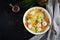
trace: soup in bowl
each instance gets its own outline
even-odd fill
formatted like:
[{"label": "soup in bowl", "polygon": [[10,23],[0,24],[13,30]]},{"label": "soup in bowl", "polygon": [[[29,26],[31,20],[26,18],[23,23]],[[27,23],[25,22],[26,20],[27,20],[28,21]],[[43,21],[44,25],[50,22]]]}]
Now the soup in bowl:
[{"label": "soup in bowl", "polygon": [[49,30],[50,26],[48,25],[51,25],[51,17],[47,10],[41,7],[33,7],[29,9],[25,12],[25,13],[23,17],[23,23],[26,29],[31,33],[36,35],[45,33]]}]

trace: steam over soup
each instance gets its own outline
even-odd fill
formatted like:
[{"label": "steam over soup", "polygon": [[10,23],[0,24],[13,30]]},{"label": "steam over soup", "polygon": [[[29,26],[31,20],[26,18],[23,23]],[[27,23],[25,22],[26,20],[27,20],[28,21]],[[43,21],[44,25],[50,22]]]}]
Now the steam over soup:
[{"label": "steam over soup", "polygon": [[24,21],[25,19],[25,21],[24,25],[31,31],[35,33],[40,33],[45,31],[49,25],[50,23],[49,17],[45,11],[41,9],[35,8],[31,9],[33,10],[28,11],[26,15]]}]

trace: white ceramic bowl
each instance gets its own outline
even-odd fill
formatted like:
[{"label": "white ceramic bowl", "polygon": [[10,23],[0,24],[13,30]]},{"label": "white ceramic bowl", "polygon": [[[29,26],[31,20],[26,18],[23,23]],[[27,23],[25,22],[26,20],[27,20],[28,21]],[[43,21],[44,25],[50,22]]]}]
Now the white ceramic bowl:
[{"label": "white ceramic bowl", "polygon": [[[48,11],[45,9],[41,7],[33,7],[29,9],[25,12],[25,13],[23,17],[23,25],[25,22],[25,18],[28,12],[33,9],[36,8],[41,9],[45,11],[49,17],[50,21],[50,25],[51,25],[51,17]],[[27,30],[31,33],[37,35],[44,34],[45,33],[49,30],[50,26],[46,27],[48,28],[43,32],[39,33],[35,33],[30,30],[24,25]]]}]

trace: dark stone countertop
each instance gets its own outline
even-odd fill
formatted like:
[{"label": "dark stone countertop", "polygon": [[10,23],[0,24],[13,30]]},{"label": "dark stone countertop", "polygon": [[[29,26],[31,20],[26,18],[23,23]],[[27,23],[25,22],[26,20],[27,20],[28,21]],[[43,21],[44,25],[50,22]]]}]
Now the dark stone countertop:
[{"label": "dark stone countertop", "polygon": [[[0,40],[27,40],[32,37],[34,36],[34,35],[28,32],[25,28],[23,24],[23,16],[25,12],[27,9],[28,8],[21,8],[19,12],[18,13],[14,13],[11,11],[11,7],[9,5],[10,3],[14,4],[20,1],[21,0],[0,0]],[[35,3],[35,5],[36,5],[36,4]]]}]

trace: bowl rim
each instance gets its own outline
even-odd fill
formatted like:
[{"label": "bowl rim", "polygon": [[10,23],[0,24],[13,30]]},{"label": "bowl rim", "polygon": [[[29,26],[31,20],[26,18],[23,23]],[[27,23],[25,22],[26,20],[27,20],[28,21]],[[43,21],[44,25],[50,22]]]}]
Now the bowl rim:
[{"label": "bowl rim", "polygon": [[[41,7],[33,7],[31,8],[30,8],[24,13],[23,18],[23,22],[24,26],[27,30],[29,32],[33,34],[38,35],[46,33],[49,29],[51,24],[51,16],[47,10],[45,8]],[[24,21],[27,13],[31,10],[35,8],[42,9],[46,12],[49,17],[50,21],[50,23],[46,30],[43,32],[39,33],[35,33],[30,30],[26,27],[24,23],[26,22]]]}]

